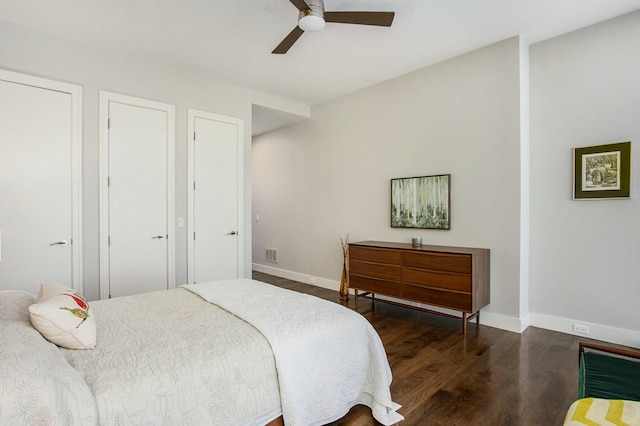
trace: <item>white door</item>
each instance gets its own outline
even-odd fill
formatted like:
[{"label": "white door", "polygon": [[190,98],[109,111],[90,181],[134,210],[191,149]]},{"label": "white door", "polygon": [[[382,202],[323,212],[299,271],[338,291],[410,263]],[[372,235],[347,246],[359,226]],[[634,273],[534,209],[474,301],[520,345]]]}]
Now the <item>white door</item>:
[{"label": "white door", "polygon": [[0,243],[2,256],[0,262],[0,289],[19,289],[37,294],[41,282],[62,284],[82,291],[80,275],[80,225],[79,154],[80,150],[81,92],[80,87],[0,70]]},{"label": "white door", "polygon": [[193,110],[189,110],[189,179],[192,184],[189,202],[190,216],[188,232],[190,240],[188,257],[189,261],[189,282],[192,283],[241,277],[242,266],[241,221],[242,182],[241,175],[242,120]]},{"label": "white door", "polygon": [[102,92],[101,101],[107,115],[103,152],[106,162],[101,165],[107,174],[103,200],[105,204],[104,216],[106,231],[104,248],[109,255],[101,259],[101,277],[108,286],[100,297],[115,297],[173,288],[173,245],[171,232],[173,203],[172,167],[173,137],[173,106]]}]

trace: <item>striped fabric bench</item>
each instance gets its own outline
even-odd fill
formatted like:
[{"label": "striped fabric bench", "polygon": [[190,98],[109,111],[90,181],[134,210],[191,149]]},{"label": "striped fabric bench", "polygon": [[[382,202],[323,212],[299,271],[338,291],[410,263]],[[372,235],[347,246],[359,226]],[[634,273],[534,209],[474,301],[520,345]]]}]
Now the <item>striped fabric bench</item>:
[{"label": "striped fabric bench", "polygon": [[568,411],[564,422],[564,426],[635,426],[640,425],[640,402],[636,401],[615,400],[595,398],[583,398],[574,402],[570,407]]}]

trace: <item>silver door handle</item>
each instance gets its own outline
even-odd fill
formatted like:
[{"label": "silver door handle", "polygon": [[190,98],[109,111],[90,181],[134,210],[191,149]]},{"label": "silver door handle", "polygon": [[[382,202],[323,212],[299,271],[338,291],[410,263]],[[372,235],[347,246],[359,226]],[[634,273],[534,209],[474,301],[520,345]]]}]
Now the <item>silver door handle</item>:
[{"label": "silver door handle", "polygon": [[235,235],[237,234],[236,231],[232,231],[226,234],[227,235]]},{"label": "silver door handle", "polygon": [[66,246],[68,245],[68,241],[66,240],[62,240],[60,241],[51,243],[50,246]]},{"label": "silver door handle", "polygon": [[163,235],[158,235],[151,238],[154,239],[161,239],[159,240],[165,239],[165,236]]}]

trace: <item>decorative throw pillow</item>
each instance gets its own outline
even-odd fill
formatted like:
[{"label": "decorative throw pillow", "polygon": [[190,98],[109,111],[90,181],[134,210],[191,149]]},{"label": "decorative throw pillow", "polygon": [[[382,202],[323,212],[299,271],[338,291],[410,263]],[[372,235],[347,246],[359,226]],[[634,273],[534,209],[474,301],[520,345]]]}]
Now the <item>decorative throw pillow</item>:
[{"label": "decorative throw pillow", "polygon": [[57,284],[49,284],[41,283],[39,292],[37,296],[37,302],[40,302],[53,296],[56,296],[64,293],[68,291],[74,291],[66,286]]},{"label": "decorative throw pillow", "polygon": [[38,302],[29,306],[30,317],[33,325],[46,339],[62,347],[70,349],[94,349],[96,344],[96,326],[95,319],[91,313],[89,304],[81,294],[72,289],[56,285],[42,284]]}]

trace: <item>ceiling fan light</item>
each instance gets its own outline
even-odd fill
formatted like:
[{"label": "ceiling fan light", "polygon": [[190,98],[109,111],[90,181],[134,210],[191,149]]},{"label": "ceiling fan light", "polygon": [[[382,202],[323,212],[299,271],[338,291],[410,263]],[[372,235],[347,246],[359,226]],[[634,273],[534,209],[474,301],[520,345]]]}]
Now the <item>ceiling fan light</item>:
[{"label": "ceiling fan light", "polygon": [[298,24],[299,27],[306,32],[309,31],[319,31],[325,27],[325,20],[321,17],[309,14],[300,18]]}]

